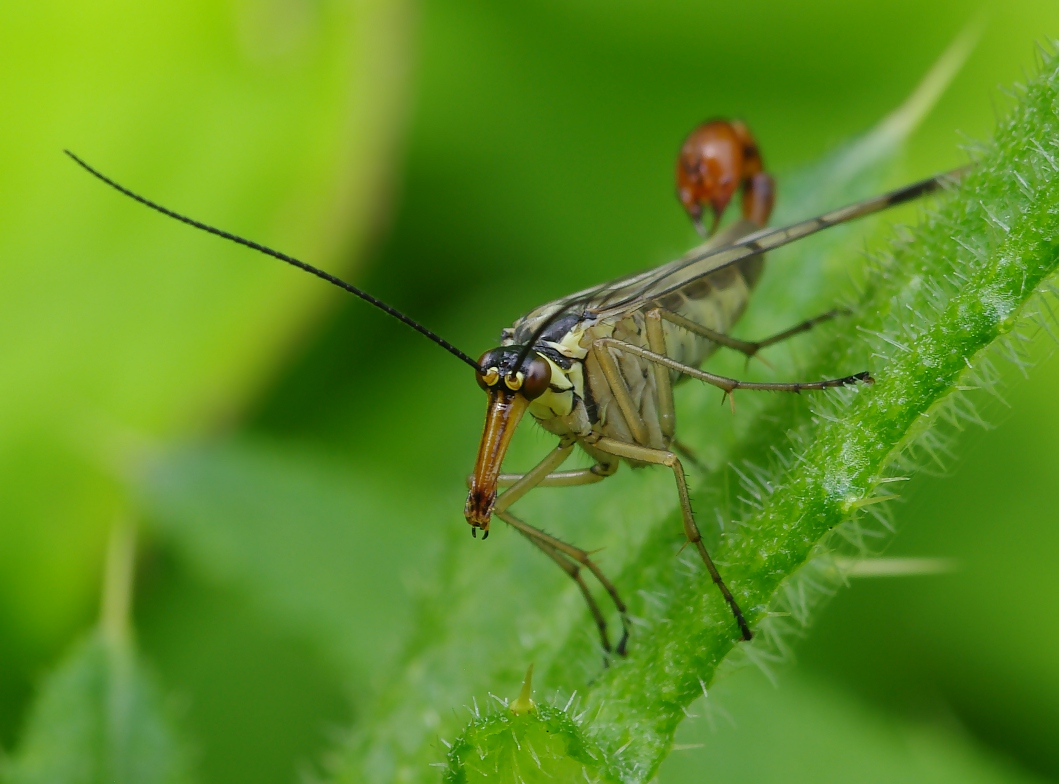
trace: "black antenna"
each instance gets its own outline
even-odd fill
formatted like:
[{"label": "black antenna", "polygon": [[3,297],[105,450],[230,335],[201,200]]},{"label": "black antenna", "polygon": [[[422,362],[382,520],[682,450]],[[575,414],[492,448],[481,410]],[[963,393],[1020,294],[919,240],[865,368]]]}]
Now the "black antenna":
[{"label": "black antenna", "polygon": [[476,370],[481,371],[479,364],[469,356],[438,335],[404,314],[364,291],[320,269],[271,248],[200,222],[170,210],[139,195],[120,185],[92,167],[69,150],[63,150],[67,155],[88,172],[116,190],[138,202],[164,215],[201,230],[263,253],[305,271],[334,285],[358,297],[412,328]]}]

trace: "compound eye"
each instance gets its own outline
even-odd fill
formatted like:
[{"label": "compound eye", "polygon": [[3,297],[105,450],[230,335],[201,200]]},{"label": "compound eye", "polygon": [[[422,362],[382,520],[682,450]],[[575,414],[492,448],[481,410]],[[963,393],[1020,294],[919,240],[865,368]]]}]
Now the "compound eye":
[{"label": "compound eye", "polygon": [[548,362],[536,354],[532,359],[523,364],[522,373],[524,377],[520,391],[527,399],[532,400],[542,395],[549,387],[551,376],[551,368]]}]

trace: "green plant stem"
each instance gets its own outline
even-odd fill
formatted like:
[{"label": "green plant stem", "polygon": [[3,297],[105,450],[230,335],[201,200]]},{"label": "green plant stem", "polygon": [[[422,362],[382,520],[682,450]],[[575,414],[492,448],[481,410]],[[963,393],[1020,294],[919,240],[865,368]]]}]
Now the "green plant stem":
[{"label": "green plant stem", "polygon": [[135,575],[136,539],[136,525],[124,514],[113,523],[107,546],[101,605],[100,625],[104,639],[115,649],[122,648],[128,645],[130,632],[130,618]]}]

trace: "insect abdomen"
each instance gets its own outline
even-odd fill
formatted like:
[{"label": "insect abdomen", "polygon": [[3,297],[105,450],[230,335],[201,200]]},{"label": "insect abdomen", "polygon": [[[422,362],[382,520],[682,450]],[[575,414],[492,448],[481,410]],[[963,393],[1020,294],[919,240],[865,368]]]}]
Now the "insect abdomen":
[{"label": "insect abdomen", "polygon": [[[668,295],[661,304],[663,308],[708,329],[727,335],[745,310],[751,289],[760,270],[761,258],[755,257],[757,269],[748,270],[749,276],[737,267],[727,268],[693,282],[683,289]],[[675,324],[664,322],[667,355],[679,363],[698,368],[718,345]],[[679,376],[674,372],[673,380]]]}]

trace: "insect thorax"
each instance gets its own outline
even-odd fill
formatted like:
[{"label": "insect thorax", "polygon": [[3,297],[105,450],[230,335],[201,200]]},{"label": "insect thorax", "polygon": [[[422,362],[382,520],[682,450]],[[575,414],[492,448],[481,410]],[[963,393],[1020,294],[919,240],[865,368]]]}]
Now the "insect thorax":
[{"label": "insect thorax", "polygon": [[[612,318],[593,319],[582,316],[564,316],[554,320],[534,343],[534,350],[549,363],[552,373],[549,391],[531,403],[529,412],[546,430],[560,436],[572,435],[580,440],[602,435],[628,443],[637,443],[593,351],[593,342],[605,337],[647,349],[645,306]],[[745,308],[750,287],[741,272],[733,268],[702,280],[695,289],[672,293],[664,303],[654,304],[725,334]],[[657,449],[669,448],[671,439],[662,432],[659,411],[659,393],[652,363],[641,356],[608,348],[638,416],[643,420],[648,437],[643,445]],[[715,344],[665,321],[666,356],[682,364],[698,367],[715,348]],[[550,316],[544,307],[522,319],[503,334],[504,345],[515,345],[532,337],[534,327]],[[671,384],[682,378],[673,372]]]}]

